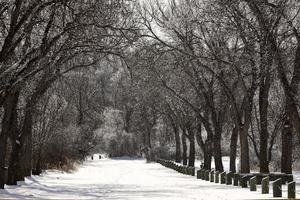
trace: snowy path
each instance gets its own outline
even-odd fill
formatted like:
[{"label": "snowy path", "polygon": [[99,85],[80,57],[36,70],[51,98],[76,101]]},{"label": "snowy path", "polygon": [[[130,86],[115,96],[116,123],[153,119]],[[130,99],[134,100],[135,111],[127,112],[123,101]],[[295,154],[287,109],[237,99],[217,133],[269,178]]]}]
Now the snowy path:
[{"label": "snowy path", "polygon": [[221,185],[198,180],[194,177],[183,175],[155,163],[146,164],[144,160],[120,160],[104,159],[102,160],[87,161],[84,165],[80,167],[78,171],[72,174],[56,172],[50,172],[46,173],[41,176],[34,176],[19,186],[7,186],[5,190],[0,191],[0,199],[31,199],[35,198],[42,199],[82,199],[129,200],[142,200],[149,199],[169,200],[214,199],[267,199],[271,197],[271,194],[261,195],[259,190],[256,192],[250,192],[249,189],[243,189],[239,187]]}]

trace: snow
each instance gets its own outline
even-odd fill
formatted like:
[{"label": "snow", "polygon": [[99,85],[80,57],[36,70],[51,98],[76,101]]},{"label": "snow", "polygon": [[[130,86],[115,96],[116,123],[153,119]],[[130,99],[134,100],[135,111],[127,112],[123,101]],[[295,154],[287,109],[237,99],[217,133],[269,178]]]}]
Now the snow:
[{"label": "snow", "polygon": [[212,183],[197,179],[194,177],[180,174],[173,170],[166,168],[159,164],[155,163],[146,163],[144,159],[136,159],[126,158],[112,159],[104,158],[100,160],[96,154],[93,160],[87,160],[75,173],[63,173],[59,171],[48,171],[40,176],[34,176],[27,178],[25,182],[19,182],[19,186],[6,186],[4,190],[0,190],[0,199],[94,199],[117,200],[117,199],[128,200],[145,200],[149,199],[164,200],[182,200],[203,199],[207,200],[214,199],[270,199],[272,196],[272,189],[269,194],[262,195],[259,186],[257,192],[250,192],[248,188],[243,188]]}]

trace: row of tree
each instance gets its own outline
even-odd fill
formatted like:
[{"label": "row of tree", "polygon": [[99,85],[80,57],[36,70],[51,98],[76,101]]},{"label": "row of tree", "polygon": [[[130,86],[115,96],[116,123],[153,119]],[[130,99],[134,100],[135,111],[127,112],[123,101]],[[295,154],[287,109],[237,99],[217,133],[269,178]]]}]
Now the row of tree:
[{"label": "row of tree", "polygon": [[[79,160],[84,158],[96,144],[95,135],[93,131],[99,124],[100,117],[96,117],[104,111],[105,101],[102,95],[105,85],[101,85],[106,77],[104,73],[96,76],[96,69],[106,68],[112,57],[117,55],[121,56],[123,50],[135,41],[138,35],[133,10],[133,1],[114,0],[110,1],[64,0],[14,0],[0,2],[0,106],[1,112],[0,157],[0,188],[4,188],[5,167],[8,167],[7,184],[15,184],[26,176],[30,176],[34,165],[34,172],[40,173],[42,165],[57,165],[61,166],[69,159]],[[91,67],[86,72],[81,69]]]},{"label": "row of tree", "polygon": [[[215,170],[224,171],[222,159],[224,152],[230,156],[230,171],[236,171],[236,157],[239,152],[240,173],[250,173],[251,164],[251,158],[258,160],[259,172],[269,174],[271,162],[277,160],[281,161],[281,172],[292,173],[293,152],[300,136],[299,97],[300,65],[300,30],[299,1],[276,0],[272,1],[239,1],[235,0],[221,1],[206,1],[182,0],[164,2],[154,1],[144,2],[139,10],[142,37],[126,58],[133,86],[136,90],[134,98],[138,102],[134,104],[135,111],[141,114],[137,121],[135,129],[142,126],[142,130],[137,130],[142,136],[142,142],[148,159],[154,158],[156,136],[164,125],[169,127],[165,132],[165,138],[169,137],[170,127],[174,133],[169,142],[175,143],[176,162],[187,163],[187,139],[189,143],[189,165],[194,165],[195,151],[195,142],[200,146],[204,160],[204,168],[211,169],[212,158],[214,158]],[[162,125],[160,129],[156,129],[158,125]]]}]

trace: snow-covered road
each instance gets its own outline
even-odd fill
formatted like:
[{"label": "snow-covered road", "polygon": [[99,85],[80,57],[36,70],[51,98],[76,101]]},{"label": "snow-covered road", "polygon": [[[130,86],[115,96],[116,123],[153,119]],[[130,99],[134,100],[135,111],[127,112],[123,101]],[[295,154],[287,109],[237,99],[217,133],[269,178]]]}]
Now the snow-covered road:
[{"label": "snow-covered road", "polygon": [[101,160],[87,161],[79,168],[77,172],[71,174],[58,172],[49,172],[45,173],[41,176],[34,176],[18,186],[6,186],[5,190],[0,191],[0,199],[82,199],[129,200],[143,200],[148,199],[171,200],[212,199],[267,199],[271,197],[271,194],[261,195],[259,190],[256,192],[250,192],[249,189],[243,189],[239,187],[221,185],[198,180],[194,177],[180,174],[172,170],[155,163],[146,164],[145,160],[106,159]]}]

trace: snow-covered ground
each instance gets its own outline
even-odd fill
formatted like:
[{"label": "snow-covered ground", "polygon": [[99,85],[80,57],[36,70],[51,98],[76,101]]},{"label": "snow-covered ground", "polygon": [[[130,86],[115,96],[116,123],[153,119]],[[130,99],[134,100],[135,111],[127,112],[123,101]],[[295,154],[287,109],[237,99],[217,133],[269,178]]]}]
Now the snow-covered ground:
[{"label": "snow-covered ground", "polygon": [[162,200],[183,200],[198,199],[212,200],[221,199],[271,199],[272,193],[264,195],[260,194],[261,192],[260,188],[255,192],[250,192],[249,189],[243,189],[239,187],[221,185],[200,180],[190,176],[180,174],[157,163],[147,163],[142,159],[109,159],[105,158],[99,161],[96,155],[94,160],[88,160],[75,172],[70,174],[57,171],[49,171],[40,176],[34,176],[21,183],[17,186],[6,186],[6,190],[0,190],[0,199],[80,199],[131,200],[145,200],[149,199]]}]

